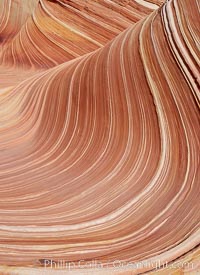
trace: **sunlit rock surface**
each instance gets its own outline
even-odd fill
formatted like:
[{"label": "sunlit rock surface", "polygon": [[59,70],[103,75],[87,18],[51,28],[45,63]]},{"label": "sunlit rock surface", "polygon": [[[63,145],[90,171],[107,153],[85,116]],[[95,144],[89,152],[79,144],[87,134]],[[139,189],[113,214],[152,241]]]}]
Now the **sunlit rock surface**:
[{"label": "sunlit rock surface", "polygon": [[[69,270],[44,269],[50,259],[56,265],[61,260],[75,263],[74,274],[140,274],[146,272],[150,274],[199,274],[200,262],[200,199],[200,181],[199,158],[200,147],[199,108],[199,49],[200,41],[199,2],[194,0],[168,0],[162,6],[162,1],[83,0],[36,0],[28,1],[0,0],[0,192],[0,274],[68,274]],[[98,270],[92,266],[80,267],[79,262],[90,262],[96,258],[102,265]],[[135,268],[129,263],[136,263]]]}]

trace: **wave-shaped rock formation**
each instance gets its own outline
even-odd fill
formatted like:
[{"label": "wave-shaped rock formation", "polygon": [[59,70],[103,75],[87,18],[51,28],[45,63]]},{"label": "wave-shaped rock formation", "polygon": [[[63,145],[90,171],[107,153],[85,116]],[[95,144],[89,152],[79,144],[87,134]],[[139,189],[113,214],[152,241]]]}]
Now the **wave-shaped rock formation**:
[{"label": "wave-shaped rock formation", "polygon": [[[2,0],[0,4],[0,35],[1,39],[0,70],[0,243],[0,274],[45,274],[51,274],[68,274],[59,263],[71,263],[75,274],[140,274],[146,272],[154,274],[198,274],[200,265],[200,187],[199,154],[200,150],[199,105],[199,55],[200,37],[198,0],[170,0],[161,5],[161,1],[112,1],[44,0],[20,1]],[[100,264],[94,267],[94,259]]]},{"label": "wave-shaped rock formation", "polygon": [[[0,0],[0,78],[1,76],[0,88],[16,85],[39,70],[50,68],[95,50],[103,46],[122,31],[150,13],[161,5],[162,0],[152,0],[149,2],[138,0],[133,1],[115,0],[61,0],[14,0]],[[11,70],[14,66],[15,71]]]},{"label": "wave-shaped rock formation", "polygon": [[[28,10],[32,12],[21,27],[22,20],[20,16],[21,9],[30,2],[25,0],[17,1],[18,6],[10,0],[4,1],[3,0],[2,30],[1,41],[8,41],[3,49],[0,60],[0,64],[10,64],[14,66],[44,68],[49,68],[72,59],[79,56],[92,51],[106,44],[107,42],[129,26],[151,12],[154,9],[158,7],[158,4],[150,3],[145,6],[145,0],[143,5],[135,1],[116,1],[104,0],[100,1],[88,0],[76,1],[78,0],[32,0],[32,6]],[[11,19],[14,13],[16,19],[13,23]],[[7,18],[4,14],[8,14]]]}]

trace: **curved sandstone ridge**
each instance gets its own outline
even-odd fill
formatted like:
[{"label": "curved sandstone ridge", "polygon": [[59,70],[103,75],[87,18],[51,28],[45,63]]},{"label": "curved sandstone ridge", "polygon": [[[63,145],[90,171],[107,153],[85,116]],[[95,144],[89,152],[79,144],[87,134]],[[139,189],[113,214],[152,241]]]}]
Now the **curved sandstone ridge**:
[{"label": "curved sandstone ridge", "polygon": [[[127,27],[149,14],[161,4],[159,1],[153,0],[145,6],[146,1],[124,1],[120,0],[116,1],[104,0],[77,0],[31,0],[36,5],[32,5],[32,12],[23,25],[20,24],[22,20],[20,13],[25,7],[29,1],[23,0],[14,1],[8,0],[4,0],[2,6],[3,12],[1,18],[2,24],[2,28],[0,28],[2,41],[9,39],[9,43],[4,44],[0,58],[0,64],[28,68],[32,67],[39,68],[49,68],[72,59],[101,47]],[[13,25],[13,11],[16,19]]]},{"label": "curved sandstone ridge", "polygon": [[[2,274],[43,274],[45,264],[53,259],[54,265],[61,260],[74,263],[74,274],[137,274],[149,271],[153,275],[157,265],[161,269],[158,274],[170,274],[172,268],[179,274],[198,274],[200,258],[200,205],[199,136],[199,45],[200,41],[199,16],[199,3],[195,0],[171,0],[132,26],[129,24],[142,18],[151,4],[146,1],[43,1],[34,7],[34,11],[14,39],[3,46],[2,55],[6,66],[6,52],[16,49],[3,75],[4,87],[0,92],[0,259]],[[88,14],[84,10],[94,11],[93,19],[103,14],[101,10],[107,9],[108,2],[116,8],[125,7],[117,26],[106,14],[101,28],[109,26],[107,36],[98,36],[98,31],[88,27],[84,44],[81,37],[84,27],[81,14]],[[80,32],[72,44],[73,56],[68,56],[70,42],[65,37],[68,27],[64,24],[53,25],[52,18],[46,11],[74,24],[71,15],[75,9],[79,15],[74,17]],[[38,38],[33,44],[38,46],[29,48],[27,39],[28,29],[34,33],[34,17],[40,26],[42,35],[49,33],[45,40],[47,52],[40,51],[43,40]],[[92,266],[79,267],[80,261],[89,262],[96,259],[102,264],[99,271]],[[34,66],[21,78],[25,81],[16,80],[21,71],[20,64],[27,64]],[[45,274],[66,274],[66,271],[50,269]],[[140,7],[138,12],[126,14],[137,3]],[[27,42],[27,50],[22,51],[18,42],[19,37],[24,48]],[[154,1],[154,5],[160,5],[159,1]],[[58,33],[63,31],[65,30],[59,39]],[[127,263],[138,263],[135,267]],[[113,7],[112,16],[117,11]],[[6,75],[9,71],[8,79],[6,83]],[[167,261],[171,266],[164,266]],[[91,20],[91,14],[86,17]],[[125,264],[119,266],[116,262]],[[62,12],[64,8],[66,16]]]},{"label": "curved sandstone ridge", "polygon": [[90,52],[103,46],[122,31],[142,18],[149,14],[160,6],[163,0],[152,0],[149,2],[141,0],[124,1],[124,0],[113,1],[109,0],[80,0],[57,0],[28,0],[1,0],[0,5],[0,88],[14,86],[30,76],[35,74],[36,70],[41,70],[52,67]]}]

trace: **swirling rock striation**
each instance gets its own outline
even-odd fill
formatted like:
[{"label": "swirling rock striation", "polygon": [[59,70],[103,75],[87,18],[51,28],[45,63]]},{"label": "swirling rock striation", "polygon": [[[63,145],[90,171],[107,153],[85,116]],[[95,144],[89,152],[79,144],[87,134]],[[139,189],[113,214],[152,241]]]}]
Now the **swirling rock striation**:
[{"label": "swirling rock striation", "polygon": [[[41,68],[49,68],[72,59],[79,56],[92,51],[104,45],[122,31],[135,22],[149,14],[153,9],[157,8],[159,3],[154,5],[154,0],[147,7],[135,1],[129,1],[125,4],[124,1],[115,1],[105,0],[99,1],[87,0],[81,1],[73,0],[69,1],[61,0],[52,1],[46,0],[32,0],[35,4],[35,8],[22,26],[19,21],[20,17],[19,15],[22,10],[25,0],[17,1],[18,6],[8,0],[3,2],[11,4],[12,10],[16,12],[16,20],[11,28],[9,19],[13,14],[9,12],[9,4],[4,8],[5,10],[2,16],[2,22],[6,25],[6,29],[11,29],[13,34],[3,49],[0,60],[0,64],[28,68],[32,67]],[[2,39],[11,36],[5,30],[2,34]],[[3,19],[7,13],[7,21]]]},{"label": "swirling rock striation", "polygon": [[[158,260],[162,266],[166,262],[195,261],[194,266],[180,268],[181,272],[198,272],[200,232],[199,145],[200,132],[199,125],[199,44],[200,40],[198,10],[199,6],[198,1],[169,0],[163,6],[133,25],[119,27],[120,34],[114,33],[109,29],[108,40],[116,36],[112,41],[100,40],[88,27],[88,36],[93,40],[86,43],[87,50],[73,41],[80,49],[68,59],[64,52],[70,52],[64,49],[62,58],[58,43],[64,45],[65,36],[61,36],[62,42],[54,32],[54,27],[60,32],[65,25],[54,25],[43,17],[38,16],[43,34],[47,31],[54,41],[46,38],[45,45],[51,42],[56,52],[42,52],[42,58],[38,40],[38,50],[30,47],[30,51],[24,51],[33,67],[25,80],[1,91],[0,98],[0,197],[0,264],[7,266],[13,265],[17,267],[7,271],[21,274],[40,273],[40,265],[35,266],[37,260],[47,259],[73,261],[98,259],[104,266],[105,270],[97,271],[89,268],[86,272],[98,274],[137,274],[153,270]],[[34,11],[34,16],[28,18],[24,28],[20,30],[22,37],[27,35],[26,27],[33,29],[33,18],[47,7],[58,16],[64,16],[60,11],[63,7],[69,17],[72,8],[85,13],[85,2],[89,11],[97,4],[99,13],[101,1],[96,1],[92,5],[90,1],[41,1]],[[126,266],[126,271],[113,270],[111,263],[117,260],[127,262],[152,262],[152,265],[144,265],[133,268]],[[26,63],[26,58],[20,55],[20,46],[12,66],[17,67]],[[131,7],[136,2],[126,1],[112,1],[113,6]],[[17,43],[18,33],[12,42],[7,44],[7,48],[3,48],[2,55]],[[121,14],[127,21],[134,22],[134,18]],[[171,268],[166,268],[159,274],[169,274]],[[92,42],[103,44],[89,48]],[[112,25],[105,18],[105,24]],[[49,274],[59,272],[50,270]],[[77,274],[85,273],[80,269]],[[50,32],[47,24],[53,28]],[[146,1],[136,1],[140,4]],[[106,5],[108,1],[102,1]]]}]

